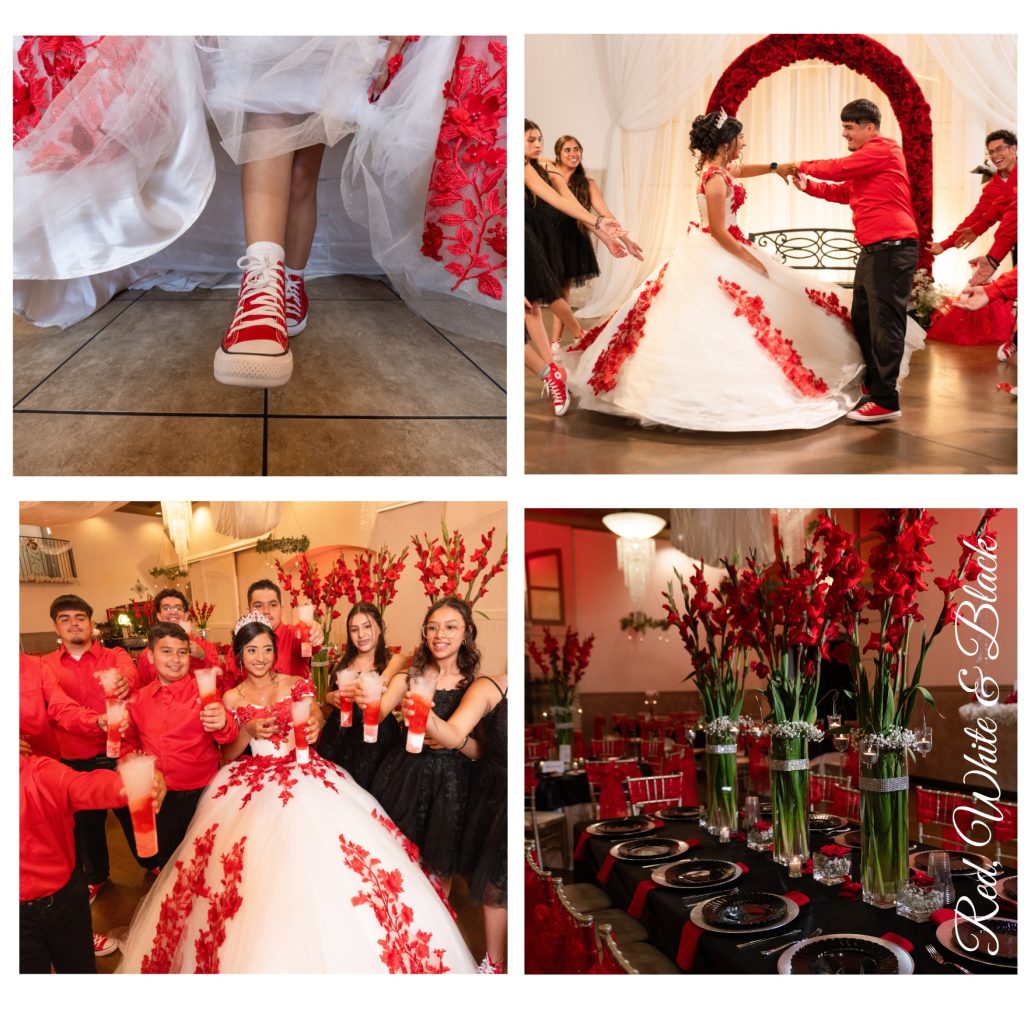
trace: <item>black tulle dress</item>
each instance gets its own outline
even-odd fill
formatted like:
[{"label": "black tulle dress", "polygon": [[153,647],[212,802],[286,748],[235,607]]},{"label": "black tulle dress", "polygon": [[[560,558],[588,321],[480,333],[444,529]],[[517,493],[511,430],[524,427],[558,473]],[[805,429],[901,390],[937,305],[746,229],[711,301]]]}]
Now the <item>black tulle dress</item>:
[{"label": "black tulle dress", "polygon": [[561,213],[557,231],[563,266],[562,284],[578,287],[595,278],[600,274],[596,255],[590,233],[580,228],[578,220]]},{"label": "black tulle dress", "polygon": [[384,758],[396,747],[403,743],[402,729],[395,717],[389,714],[379,722],[377,743],[363,743],[363,722],[361,708],[353,704],[353,725],[342,729],[339,724],[340,716],[337,709],[332,709],[326,720],[317,749],[319,754],[344,769],[355,782],[365,790],[370,791],[373,779]]},{"label": "black tulle dress", "polygon": [[471,766],[469,802],[463,832],[459,871],[469,882],[471,902],[503,907],[507,905],[508,872],[507,837],[507,695],[494,680],[490,680],[502,695],[501,699],[482,721],[484,752],[481,758]]},{"label": "black tulle dress", "polygon": [[[421,865],[428,871],[440,877],[447,877],[457,872],[461,840],[468,799],[470,761],[459,751],[441,749],[435,750],[425,745],[419,755],[405,752],[404,741],[383,759],[372,782],[371,791],[403,833],[419,847]],[[433,714],[446,721],[459,705],[464,689],[435,691]]]},{"label": "black tulle dress", "polygon": [[560,298],[564,271],[562,257],[562,248],[558,233],[559,212],[537,197],[527,188],[525,192],[524,272],[525,296],[531,303],[545,305]]}]

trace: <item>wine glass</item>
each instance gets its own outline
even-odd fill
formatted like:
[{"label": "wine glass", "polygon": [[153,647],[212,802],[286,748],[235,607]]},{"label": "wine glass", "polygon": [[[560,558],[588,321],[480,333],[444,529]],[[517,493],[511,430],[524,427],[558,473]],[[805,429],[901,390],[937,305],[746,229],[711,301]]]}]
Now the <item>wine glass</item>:
[{"label": "wine glass", "polygon": [[916,752],[926,755],[931,752],[933,745],[933,731],[931,726],[923,726],[918,733],[918,738],[915,744]]},{"label": "wine glass", "polygon": [[833,737],[833,741],[836,751],[840,753],[846,753],[849,747],[850,738],[849,734],[841,733],[836,733]]}]

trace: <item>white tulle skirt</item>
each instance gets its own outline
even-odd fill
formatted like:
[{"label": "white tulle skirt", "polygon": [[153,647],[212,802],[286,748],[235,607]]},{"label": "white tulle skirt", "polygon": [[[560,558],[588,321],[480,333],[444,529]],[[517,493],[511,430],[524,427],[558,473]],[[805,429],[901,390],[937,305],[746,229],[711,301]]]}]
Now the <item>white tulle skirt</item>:
[{"label": "white tulle skirt", "polygon": [[[705,431],[757,431],[817,428],[842,416],[860,401],[864,364],[850,325],[808,298],[807,289],[835,295],[848,308],[850,296],[758,253],[769,273],[766,279],[702,232],[692,230],[665,266],[659,267],[602,329],[596,340],[583,352],[564,355],[570,390],[581,408],[637,419],[644,424]],[[804,370],[804,390],[788,376],[772,348],[795,352]],[[910,320],[901,376],[907,374],[911,352],[923,346],[923,331]],[[635,351],[625,356],[615,373],[615,351],[628,334],[636,341]],[[730,295],[718,281],[736,286]],[[651,285],[661,277],[661,288],[654,294]],[[772,336],[776,330],[791,348]],[[769,344],[758,342],[757,330]]]},{"label": "white tulle skirt", "polygon": [[434,883],[419,869],[413,848],[386,816],[375,800],[333,765],[313,754],[310,765],[299,767],[291,757],[245,757],[223,767],[204,793],[185,839],[137,909],[124,945],[121,971],[132,973],[472,973],[476,965]]}]

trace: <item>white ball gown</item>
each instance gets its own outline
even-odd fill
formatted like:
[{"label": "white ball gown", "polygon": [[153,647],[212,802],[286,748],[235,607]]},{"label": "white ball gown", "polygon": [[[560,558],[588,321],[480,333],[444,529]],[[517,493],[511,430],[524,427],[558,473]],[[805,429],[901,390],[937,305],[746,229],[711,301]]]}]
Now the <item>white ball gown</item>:
[{"label": "white ball gown", "polygon": [[[252,753],[223,766],[205,791],[184,840],[136,910],[123,949],[122,973],[473,973],[476,965],[436,884],[419,868],[415,848],[388,818],[378,803],[342,771],[312,751],[307,766],[295,761],[290,714],[291,697],[266,708],[246,704],[237,710],[241,722],[271,712],[279,727],[270,740],[252,740]],[[298,684],[293,697],[312,691],[308,684]]]},{"label": "white ball gown", "polygon": [[[583,409],[638,419],[644,424],[705,431],[758,431],[817,428],[843,416],[860,401],[864,363],[849,321],[849,299],[839,290],[784,265],[759,250],[756,257],[767,267],[767,279],[721,246],[711,237],[703,188],[709,174],[724,173],[728,187],[728,230],[737,240],[749,245],[737,224],[737,213],[745,200],[745,189],[721,169],[707,168],[701,178],[697,197],[701,218],[669,260],[661,265],[605,324],[586,333],[564,356],[571,392]],[[923,347],[923,330],[909,320],[901,378],[908,370],[911,351]]]}]

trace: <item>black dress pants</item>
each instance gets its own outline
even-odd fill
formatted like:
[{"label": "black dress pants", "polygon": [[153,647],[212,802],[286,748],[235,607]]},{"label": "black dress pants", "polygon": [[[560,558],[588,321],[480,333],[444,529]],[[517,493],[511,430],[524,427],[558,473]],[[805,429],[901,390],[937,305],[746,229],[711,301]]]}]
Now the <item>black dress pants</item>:
[{"label": "black dress pants", "polygon": [[851,314],[853,328],[867,368],[865,382],[875,403],[889,410],[899,410],[898,377],[903,356],[907,326],[907,308],[918,258],[918,245],[915,241],[908,244],[881,248],[872,252],[862,251],[856,267]]},{"label": "black dress pants", "polygon": [[129,808],[118,808],[113,811],[122,826],[132,852],[139,864],[146,869],[163,868],[182,841],[187,831],[204,788],[184,791],[169,790],[156,817],[158,848],[156,856],[143,858],[138,856]]},{"label": "black dress pants", "polygon": [[[88,884],[100,884],[109,877],[109,858],[105,831],[107,810],[88,810],[76,812],[74,834],[78,867]],[[117,761],[102,755],[88,759],[74,760],[64,760],[65,764],[77,771],[91,771],[99,768],[117,770]]]},{"label": "black dress pants", "polygon": [[91,917],[86,887],[81,873],[76,868],[65,886],[49,897],[20,904],[19,972],[23,974],[50,973],[52,964],[57,973],[96,973]]}]

